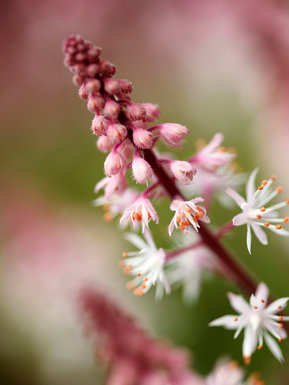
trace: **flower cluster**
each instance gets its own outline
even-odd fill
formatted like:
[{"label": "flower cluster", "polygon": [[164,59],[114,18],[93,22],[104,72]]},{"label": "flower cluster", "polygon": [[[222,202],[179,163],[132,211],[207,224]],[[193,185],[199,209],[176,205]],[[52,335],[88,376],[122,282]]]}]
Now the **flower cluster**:
[{"label": "flower cluster", "polygon": [[[237,283],[250,295],[255,289],[256,284],[218,240],[234,226],[247,225],[247,247],[251,254],[251,229],[263,245],[268,243],[265,228],[281,235],[289,235],[283,227],[289,219],[279,215],[279,210],[289,204],[289,199],[272,205],[267,205],[282,191],[281,187],[273,188],[274,176],[262,181],[256,190],[255,180],[258,169],[254,169],[246,185],[247,201],[236,190],[245,182],[246,174],[236,172],[235,151],[221,146],[225,137],[220,133],[215,134],[211,141],[186,160],[177,159],[170,153],[161,153],[154,148],[160,139],[167,145],[175,149],[180,148],[189,130],[183,125],[172,123],[157,124],[160,113],[159,108],[152,103],[135,103],[131,101],[132,84],[127,80],[113,78],[116,70],[114,65],[101,58],[101,49],[80,37],[71,36],[64,42],[65,64],[74,74],[73,81],[79,88],[79,96],[87,101],[87,108],[94,114],[91,129],[94,134],[98,136],[97,145],[100,151],[108,154],[104,162],[105,177],[95,185],[95,193],[104,190],[104,195],[94,201],[95,206],[104,206],[106,221],[119,215],[122,228],[128,225],[135,231],[142,230],[142,236],[132,233],[126,234],[126,239],[136,247],[138,251],[124,252],[120,265],[125,273],[133,277],[126,285],[137,296],[145,295],[152,286],[156,286],[156,297],[161,298],[164,292],[170,294],[171,288],[183,286],[185,299],[191,302],[198,297],[203,271],[213,272]],[[288,318],[276,314],[285,307],[288,297],[271,303],[267,308],[268,290],[264,283],[258,287],[256,295],[251,297],[249,306],[240,296],[229,295],[230,302],[239,315],[223,317],[211,323],[211,326],[224,326],[230,329],[236,329],[236,337],[245,329],[243,353],[247,364],[259,341],[259,350],[264,340],[274,355],[281,361],[283,357],[280,349],[271,335],[280,341],[286,337],[282,322]],[[147,339],[142,340],[132,323],[125,321],[116,310],[116,316],[119,320],[109,321],[115,329],[114,343],[105,320],[99,324],[101,317],[91,309],[107,314],[106,304],[96,296],[96,303],[93,295],[87,294],[86,299],[87,309],[93,316],[98,329],[105,335],[108,353],[114,358],[114,351],[119,351],[118,339],[125,337],[132,341],[125,351],[125,357],[117,371],[123,370],[124,383],[130,383],[127,376],[135,376],[131,383],[142,377],[142,384],[175,384],[165,375],[152,373],[150,362],[138,345],[142,343],[147,347]],[[154,200],[166,197],[170,200],[170,209],[173,213],[171,221],[166,224],[170,237],[176,228],[182,240],[170,251],[157,247],[150,232],[152,227],[161,223]],[[218,367],[207,379],[202,379],[200,384],[213,385],[228,385],[261,384],[261,380],[252,377],[245,382],[242,369],[226,364]],[[206,226],[212,221],[208,214],[214,195],[226,206],[234,200],[242,210],[231,222],[213,232]],[[139,363],[142,359],[146,371],[153,380],[145,380],[140,373]],[[138,188],[130,188],[129,175],[133,176]],[[145,185],[144,191],[139,191],[139,185]],[[127,331],[120,337],[120,329]]]}]

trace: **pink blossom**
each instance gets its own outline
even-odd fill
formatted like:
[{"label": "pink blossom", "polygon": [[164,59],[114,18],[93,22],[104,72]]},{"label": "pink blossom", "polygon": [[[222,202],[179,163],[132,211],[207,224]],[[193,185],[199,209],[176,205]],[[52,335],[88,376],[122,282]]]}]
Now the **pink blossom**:
[{"label": "pink blossom", "polygon": [[161,124],[154,127],[154,128],[158,130],[163,141],[172,147],[176,147],[177,148],[181,146],[185,135],[189,134],[189,132],[188,128],[179,124],[171,123],[164,123],[166,124]]},{"label": "pink blossom", "polygon": [[116,123],[109,125],[107,132],[107,136],[110,142],[114,145],[121,143],[126,138],[127,134],[127,130],[125,126],[121,124]]},{"label": "pink blossom", "polygon": [[117,174],[124,166],[124,160],[122,156],[118,153],[116,149],[113,149],[107,157],[104,163],[104,168],[107,176],[111,176]]},{"label": "pink blossom", "polygon": [[135,128],[133,131],[133,140],[136,146],[141,149],[151,149],[153,145],[153,138],[152,133],[144,129],[140,128]]},{"label": "pink blossom", "polygon": [[96,184],[94,191],[96,193],[100,191],[100,189],[104,188],[105,190],[105,195],[107,199],[109,199],[115,194],[119,194],[125,191],[127,187],[127,181],[125,175],[121,172],[117,174],[110,177],[106,177],[104,178]]},{"label": "pink blossom", "polygon": [[141,183],[143,184],[148,182],[148,180],[152,178],[152,170],[150,165],[143,158],[136,155],[133,157],[132,168],[133,175],[137,183]]},{"label": "pink blossom", "polygon": [[184,184],[187,184],[191,182],[193,178],[197,171],[195,167],[192,166],[189,162],[176,160],[177,161],[172,161],[169,163],[170,169],[176,179],[180,182]]}]

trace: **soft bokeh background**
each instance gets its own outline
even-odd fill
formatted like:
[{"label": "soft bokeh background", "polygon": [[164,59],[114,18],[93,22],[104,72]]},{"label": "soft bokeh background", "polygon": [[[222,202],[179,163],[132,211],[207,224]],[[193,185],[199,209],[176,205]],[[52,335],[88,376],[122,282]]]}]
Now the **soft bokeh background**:
[{"label": "soft bokeh background", "polygon": [[[223,132],[226,138],[225,145],[236,148],[243,170],[250,171],[259,164],[262,178],[276,173],[285,191],[289,190],[288,172],[289,150],[289,9],[286,1],[242,1],[218,0],[214,2],[203,0],[149,0],[144,2],[133,0],[41,0],[12,0],[1,3],[1,127],[0,156],[1,160],[0,277],[0,384],[43,385],[101,384],[104,371],[93,362],[92,348],[83,335],[80,319],[75,306],[78,289],[87,283],[104,290],[128,309],[149,330],[191,350],[194,369],[205,375],[220,356],[229,356],[241,362],[241,340],[233,342],[231,333],[221,329],[208,329],[207,322],[231,310],[224,293],[238,289],[216,277],[205,282],[199,301],[193,306],[183,305],[180,290],[156,305],[153,292],[142,298],[134,298],[125,288],[125,279],[117,266],[122,249],[129,247],[122,240],[116,223],[103,223],[101,209],[94,209],[91,205],[94,184],[103,176],[103,155],[98,152],[89,128],[91,116],[71,82],[71,74],[63,67],[62,41],[68,34],[79,33],[103,48],[103,55],[117,65],[117,76],[133,81],[135,101],[148,101],[159,104],[162,112],[161,121],[177,122],[189,126],[191,133],[179,158],[183,159],[194,151],[194,143],[200,136],[208,141],[217,130]],[[245,228],[239,228],[224,240],[238,258],[258,279],[266,281],[275,296],[287,296],[289,292],[288,274],[289,270],[288,241],[271,235],[269,246],[265,248],[254,241],[254,253],[249,257],[245,245]],[[256,354],[248,371],[260,371],[268,384],[288,384],[289,377],[288,362],[289,356],[288,341],[282,345],[287,362],[281,366],[266,349]],[[216,201],[210,216],[216,224],[223,224],[236,213],[222,209]],[[155,240],[163,242],[167,236],[165,225],[160,227]],[[170,218],[167,201],[161,208],[164,222]]]}]

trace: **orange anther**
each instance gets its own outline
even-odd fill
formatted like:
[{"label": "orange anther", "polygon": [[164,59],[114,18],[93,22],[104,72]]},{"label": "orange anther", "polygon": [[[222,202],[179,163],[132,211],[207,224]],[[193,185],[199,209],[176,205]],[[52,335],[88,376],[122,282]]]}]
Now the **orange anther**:
[{"label": "orange anther", "polygon": [[151,215],[152,214],[148,213],[148,219],[151,219]]},{"label": "orange anther", "polygon": [[258,190],[263,190],[263,186],[261,185],[262,186],[258,186]]},{"label": "orange anther", "polygon": [[128,281],[126,284],[126,288],[130,290],[133,290],[135,287],[135,285],[133,281]]},{"label": "orange anther", "polygon": [[258,350],[261,350],[263,346],[261,345],[259,345],[258,348]]},{"label": "orange anther", "polygon": [[283,320],[283,316],[279,316],[279,321],[282,322]]},{"label": "orange anther", "polygon": [[185,212],[181,212],[181,214],[180,214],[183,219],[186,215],[185,214]]},{"label": "orange anther", "polygon": [[123,252],[122,255],[124,258],[128,256],[128,253],[127,252]]},{"label": "orange anther", "polygon": [[270,223],[269,222],[265,222],[264,225],[264,226],[269,227]]},{"label": "orange anther", "polygon": [[203,217],[204,215],[205,214],[201,211],[197,211],[199,212],[197,214],[199,218]]},{"label": "orange anther", "polygon": [[282,226],[281,225],[277,225],[274,227],[278,230],[282,228]]},{"label": "orange anther", "polygon": [[284,223],[287,223],[289,221],[289,217],[284,217],[283,220]]},{"label": "orange anther", "polygon": [[181,217],[179,216],[176,217],[176,222],[179,223],[181,222]]},{"label": "orange anther", "polygon": [[261,301],[263,304],[265,302],[262,298]]},{"label": "orange anther", "polygon": [[262,212],[265,212],[267,210],[265,209],[267,208],[264,207],[260,208],[261,213]]},{"label": "orange anther", "polygon": [[141,288],[144,289],[147,287],[146,284],[142,284]]},{"label": "orange anther", "polygon": [[201,211],[203,210],[198,206],[196,206],[196,210]]},{"label": "orange anther", "polygon": [[107,212],[103,215],[104,221],[109,222],[113,220],[113,215],[109,212]]},{"label": "orange anther", "polygon": [[144,277],[143,281],[146,282],[148,281],[148,277]]},{"label": "orange anther", "polygon": [[199,218],[198,214],[196,214],[193,218],[194,221],[197,222]]},{"label": "orange anther", "polygon": [[283,340],[283,338],[279,338],[279,340],[277,341],[282,342]]},{"label": "orange anther", "polygon": [[256,217],[259,219],[261,219],[263,217],[259,214],[258,213]]},{"label": "orange anther", "polygon": [[190,225],[190,221],[188,220],[187,220],[183,223],[187,226],[189,226]]},{"label": "orange anther", "polygon": [[243,356],[244,362],[246,365],[249,365],[251,361],[251,356]]},{"label": "orange anther", "polygon": [[136,288],[133,292],[136,296],[142,296],[144,294],[140,289]]},{"label": "orange anther", "polygon": [[140,277],[141,275],[141,273],[137,273],[137,276]]},{"label": "orange anther", "polygon": [[282,309],[282,306],[280,305],[279,304],[278,309]]},{"label": "orange anther", "polygon": [[238,318],[234,318],[234,321],[237,322],[238,320]]},{"label": "orange anther", "polygon": [[260,183],[264,186],[267,184],[267,180],[264,180]]},{"label": "orange anther", "polygon": [[182,230],[186,229],[185,228],[185,226],[183,222],[181,224],[180,222],[179,228]]},{"label": "orange anther", "polygon": [[285,326],[281,323],[279,323],[278,327],[281,329]]},{"label": "orange anther", "polygon": [[282,187],[280,186],[279,185],[276,189],[277,193],[281,193],[282,191]]},{"label": "orange anther", "polygon": [[189,214],[192,210],[191,207],[187,206],[186,207],[186,210]]},{"label": "orange anther", "polygon": [[142,215],[138,213],[136,213],[136,217],[137,221],[141,222],[140,221],[142,220]]},{"label": "orange anther", "polygon": [[273,181],[277,180],[275,179],[277,178],[273,175],[269,178]]},{"label": "orange anther", "polygon": [[286,204],[289,204],[289,199],[286,199]]},{"label": "orange anther", "polygon": [[254,306],[254,309],[258,309],[258,307],[256,306]]}]

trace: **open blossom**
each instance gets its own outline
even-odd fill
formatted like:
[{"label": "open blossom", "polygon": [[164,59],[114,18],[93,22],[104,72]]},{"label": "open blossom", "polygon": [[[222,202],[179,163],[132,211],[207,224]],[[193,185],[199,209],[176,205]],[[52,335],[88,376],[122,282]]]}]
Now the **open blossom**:
[{"label": "open blossom", "polygon": [[221,133],[217,133],[213,138],[209,144],[207,145],[200,151],[190,159],[190,162],[198,167],[212,171],[214,171],[218,168],[227,164],[231,162],[231,160],[236,156],[233,154],[228,152],[223,148],[218,146],[222,143],[224,138]]},{"label": "open blossom", "polygon": [[189,201],[173,200],[170,206],[170,210],[175,211],[175,213],[172,220],[170,224],[168,229],[170,237],[175,227],[176,228],[180,227],[179,228],[186,233],[194,229],[198,232],[199,223],[197,222],[202,221],[209,224],[210,220],[206,214],[206,210],[203,206],[199,206],[196,204],[204,201],[200,196]]},{"label": "open blossom", "polygon": [[286,332],[283,328],[283,321],[288,321],[289,317],[285,317],[277,314],[286,307],[289,297],[278,299],[267,306],[269,292],[267,286],[263,283],[259,284],[255,295],[251,294],[250,303],[247,303],[241,296],[229,293],[228,296],[231,306],[240,314],[236,315],[230,315],[224,316],[210,323],[210,326],[223,326],[228,329],[237,329],[234,338],[239,336],[240,332],[244,329],[243,356],[246,363],[249,363],[251,356],[258,346],[259,351],[262,347],[264,338],[268,347],[276,358],[280,361],[283,361],[283,355],[278,345],[272,337],[271,334],[281,342],[287,336]]},{"label": "open blossom", "polygon": [[124,174],[120,171],[119,173],[110,177],[106,177],[101,180],[97,183],[95,187],[94,192],[98,193],[100,189],[104,188],[106,198],[110,199],[114,194],[119,194],[125,191],[127,187],[127,181]]},{"label": "open blossom", "polygon": [[199,239],[196,233],[192,233],[190,237],[183,236],[181,241],[176,242],[179,250],[185,248],[185,251],[179,254],[167,262],[166,275],[171,287],[183,287],[183,298],[187,303],[191,303],[197,300],[199,295],[204,273],[204,271],[214,271],[216,267],[213,256],[209,249],[203,245],[198,245]]},{"label": "open blossom", "polygon": [[137,183],[141,183],[143,184],[148,182],[148,180],[152,178],[152,170],[150,165],[141,157],[136,154],[135,154],[133,158],[132,167],[132,172],[135,179]]},{"label": "open blossom", "polygon": [[236,361],[227,361],[221,360],[223,361],[218,362],[212,373],[206,378],[205,385],[244,385],[244,371],[239,365]]},{"label": "open blossom", "polygon": [[158,298],[162,297],[164,290],[168,295],[170,291],[170,286],[164,273],[165,257],[165,253],[163,249],[157,249],[155,244],[149,231],[144,232],[145,241],[137,235],[132,233],[127,234],[126,239],[140,250],[137,252],[127,252],[123,253],[124,258],[121,264],[125,272],[136,277],[128,283],[128,288],[133,290],[134,294],[140,296],[144,294],[149,290],[151,286],[156,286],[156,297]]},{"label": "open blossom", "polygon": [[277,210],[289,204],[289,199],[268,207],[267,204],[282,191],[282,187],[273,188],[272,185],[275,180],[275,176],[271,176],[269,180],[263,180],[258,188],[255,187],[255,180],[258,169],[256,168],[249,177],[246,188],[247,201],[234,190],[229,187],[226,191],[230,196],[239,206],[242,210],[242,212],[233,218],[233,225],[238,226],[245,224],[247,225],[247,246],[250,254],[251,252],[251,228],[258,239],[262,244],[266,245],[268,242],[267,236],[263,230],[263,228],[267,228],[274,232],[287,237],[289,234],[288,230],[283,229],[281,223],[287,223],[289,219],[288,217],[280,217]]},{"label": "open blossom", "polygon": [[142,232],[144,232],[145,228],[149,228],[149,223],[151,219],[157,223],[158,223],[159,219],[156,211],[151,203],[149,199],[142,195],[131,205],[131,206],[127,208],[120,219],[121,224],[129,219],[135,227],[136,226],[141,223],[142,225]]},{"label": "open blossom", "polygon": [[177,181],[182,182],[180,183],[186,184],[190,183],[193,179],[193,178],[196,173],[196,168],[192,166],[189,162],[176,160],[174,161],[170,161],[169,163],[171,172],[172,172]]}]

